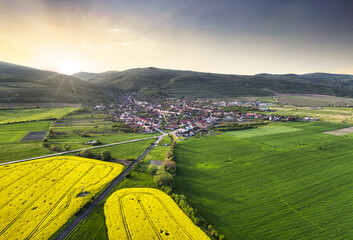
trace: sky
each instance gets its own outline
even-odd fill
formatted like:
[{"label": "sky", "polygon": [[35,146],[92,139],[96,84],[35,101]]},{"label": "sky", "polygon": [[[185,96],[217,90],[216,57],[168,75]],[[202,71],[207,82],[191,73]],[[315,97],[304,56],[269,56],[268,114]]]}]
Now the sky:
[{"label": "sky", "polygon": [[353,1],[349,0],[132,0],[0,0],[0,60],[22,65],[69,74],[82,71],[93,72],[100,72],[152,66],[162,68],[233,74],[282,73],[295,73],[324,72],[353,74]]}]

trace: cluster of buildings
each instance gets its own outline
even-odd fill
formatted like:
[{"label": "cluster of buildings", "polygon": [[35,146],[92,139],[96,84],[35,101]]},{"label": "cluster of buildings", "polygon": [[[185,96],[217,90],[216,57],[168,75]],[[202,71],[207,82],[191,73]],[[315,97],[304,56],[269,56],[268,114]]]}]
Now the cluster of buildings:
[{"label": "cluster of buildings", "polygon": [[[271,107],[268,103],[254,102],[216,101],[205,99],[196,99],[196,100],[180,98],[169,98],[152,102],[137,100],[132,94],[126,94],[123,99],[123,104],[98,105],[94,108],[97,110],[114,110],[110,111],[114,121],[119,121],[132,128],[137,128],[139,132],[146,133],[154,132],[156,128],[167,130],[176,131],[177,135],[185,137],[194,135],[199,131],[208,131],[226,124],[233,123],[245,123],[257,121],[283,121],[281,120],[289,121],[296,120],[291,116],[282,116],[269,113],[268,107]],[[236,110],[236,106],[250,106],[252,111],[240,112]]]}]

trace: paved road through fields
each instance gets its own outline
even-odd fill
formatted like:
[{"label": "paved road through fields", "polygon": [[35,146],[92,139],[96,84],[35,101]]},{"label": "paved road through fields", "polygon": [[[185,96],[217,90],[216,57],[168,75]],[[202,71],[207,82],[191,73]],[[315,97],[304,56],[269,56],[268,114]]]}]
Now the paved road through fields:
[{"label": "paved road through fields", "polygon": [[[58,156],[63,155],[70,153],[80,152],[80,151],[88,149],[93,149],[107,147],[112,146],[129,143],[146,140],[150,139],[154,139],[156,137],[147,137],[149,138],[144,138],[131,140],[122,142],[108,144],[91,147],[87,148],[74,150],[62,152],[36,157],[19,160],[9,162],[1,163],[0,162],[0,166],[2,165],[6,165],[16,163],[28,161],[45,158],[50,157]],[[159,138],[157,141],[159,142]]]},{"label": "paved road through fields", "polygon": [[163,137],[167,135],[167,134],[161,131],[156,129],[158,131],[162,133],[164,135],[159,136],[155,143],[153,144],[144,151],[137,159],[134,163],[130,165],[127,169],[111,182],[107,188],[96,198],[79,213],[70,223],[55,236],[54,240],[62,240],[66,238],[69,234],[72,231],[95,209],[105,198],[114,188],[116,186],[121,182],[126,174],[129,173],[133,166],[146,156],[158,143]]}]

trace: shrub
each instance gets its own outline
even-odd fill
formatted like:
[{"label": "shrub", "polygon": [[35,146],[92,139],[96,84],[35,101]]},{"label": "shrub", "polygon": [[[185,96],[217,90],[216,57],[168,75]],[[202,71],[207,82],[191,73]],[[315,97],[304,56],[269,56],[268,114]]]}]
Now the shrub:
[{"label": "shrub", "polygon": [[53,144],[50,148],[51,151],[57,151],[57,147],[54,145]]},{"label": "shrub", "polygon": [[174,173],[176,169],[176,164],[175,162],[168,159],[166,159],[163,163],[162,168],[168,170],[166,169],[171,169]]},{"label": "shrub", "polygon": [[69,151],[71,149],[71,145],[69,144],[63,144],[62,149],[64,151]]},{"label": "shrub", "polygon": [[101,151],[100,155],[100,159],[104,161],[108,161],[112,159],[111,154],[108,150],[104,150],[102,151]]},{"label": "shrub", "polygon": [[154,182],[160,187],[164,186],[168,186],[171,185],[173,178],[173,177],[169,172],[163,171],[157,171],[156,175],[154,177]]},{"label": "shrub", "polygon": [[152,175],[150,176],[154,176],[158,170],[158,167],[155,165],[150,165],[148,168],[148,172]]},{"label": "shrub", "polygon": [[94,158],[96,157],[94,153],[93,153],[88,149],[84,149],[86,150],[83,150],[79,152],[79,156],[87,158]]}]

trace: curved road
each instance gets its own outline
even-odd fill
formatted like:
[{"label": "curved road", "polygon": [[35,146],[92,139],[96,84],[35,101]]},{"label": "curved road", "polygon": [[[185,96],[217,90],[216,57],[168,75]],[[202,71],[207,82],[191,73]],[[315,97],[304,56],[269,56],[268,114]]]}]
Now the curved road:
[{"label": "curved road", "polygon": [[[69,234],[72,231],[95,209],[105,198],[114,188],[116,186],[121,182],[126,174],[129,173],[133,166],[137,163],[149,153],[163,137],[167,135],[167,134],[161,131],[156,129],[158,131],[162,133],[164,135],[159,136],[155,143],[153,144],[144,151],[137,159],[134,163],[130,165],[127,169],[111,182],[110,183],[108,187],[97,197],[88,205],[63,229],[55,236],[54,240],[62,240],[66,238]],[[151,139],[149,138],[144,138],[147,139]]]}]

